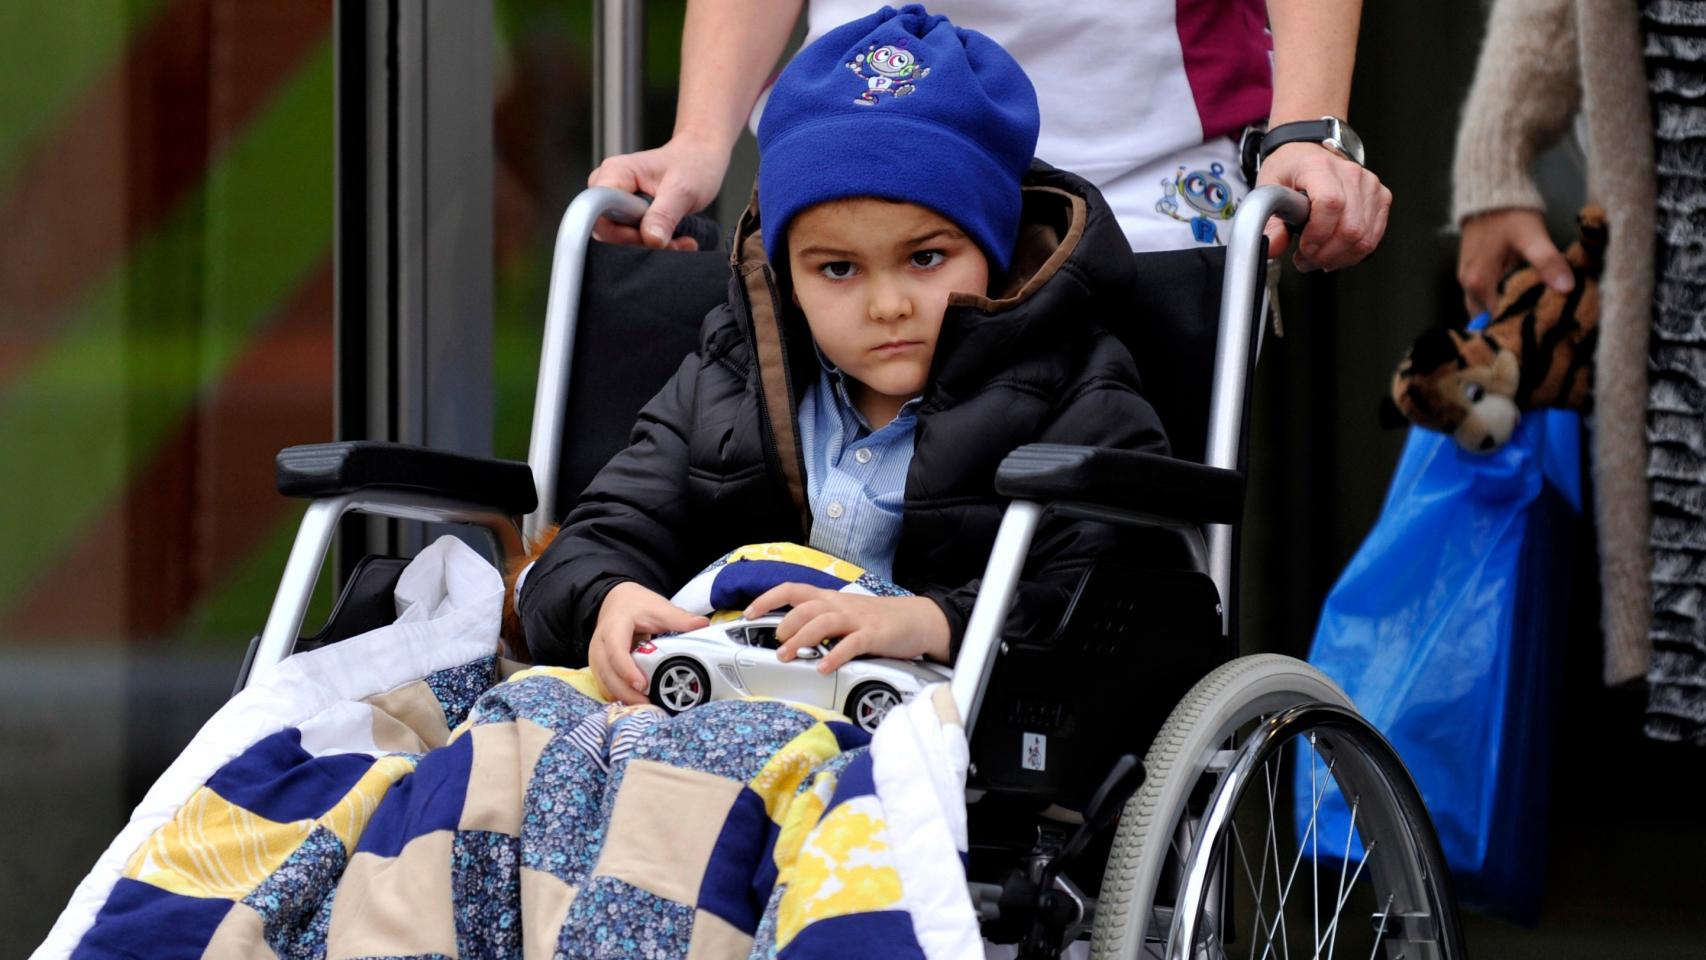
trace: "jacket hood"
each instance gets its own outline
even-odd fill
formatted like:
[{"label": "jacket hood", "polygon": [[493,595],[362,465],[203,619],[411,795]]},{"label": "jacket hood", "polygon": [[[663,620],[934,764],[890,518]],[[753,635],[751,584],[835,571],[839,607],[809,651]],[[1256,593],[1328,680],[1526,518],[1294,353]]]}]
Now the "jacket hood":
[{"label": "jacket hood", "polygon": [[[951,296],[933,362],[932,385],[952,398],[976,387],[993,372],[1006,368],[1016,353],[1034,348],[1033,340],[1050,334],[1045,320],[1084,310],[1096,301],[1122,296],[1134,281],[1135,271],[1128,242],[1100,192],[1085,179],[1035,160],[1023,179],[1021,224],[1010,267],[992,295],[958,294]],[[795,375],[811,374],[810,335],[797,311],[788,307],[785,270],[776,270],[765,256],[756,192],[737,225],[730,256],[736,279],[746,287],[762,367],[765,360],[767,327],[774,327]]]}]

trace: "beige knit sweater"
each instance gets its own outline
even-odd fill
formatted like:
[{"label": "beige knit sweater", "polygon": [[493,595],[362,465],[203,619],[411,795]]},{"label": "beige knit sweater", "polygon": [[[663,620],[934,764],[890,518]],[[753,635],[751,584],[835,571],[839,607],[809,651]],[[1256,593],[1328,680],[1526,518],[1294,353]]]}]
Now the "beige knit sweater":
[{"label": "beige knit sweater", "polygon": [[1654,199],[1652,140],[1637,7],[1633,0],[1494,0],[1486,37],[1458,136],[1454,166],[1453,221],[1459,224],[1476,214],[1504,208],[1539,209],[1544,205],[1528,171],[1538,153],[1561,136],[1579,109],[1584,122],[1589,197],[1609,211],[1610,231],[1595,368],[1595,407],[1592,453],[1602,585],[1606,683],[1619,683],[1644,676],[1650,659],[1649,515],[1645,423],[1647,345],[1651,314]]}]

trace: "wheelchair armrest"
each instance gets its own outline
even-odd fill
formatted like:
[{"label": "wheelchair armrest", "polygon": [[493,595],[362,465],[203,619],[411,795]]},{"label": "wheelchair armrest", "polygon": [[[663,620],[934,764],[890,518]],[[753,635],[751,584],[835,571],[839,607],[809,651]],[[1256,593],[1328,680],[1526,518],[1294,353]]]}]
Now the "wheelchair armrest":
[{"label": "wheelchair armrest", "polygon": [[1053,444],[1029,444],[1013,450],[999,466],[995,486],[1002,496],[1045,503],[1066,503],[1104,508],[1141,517],[1197,524],[1232,524],[1240,520],[1245,481],[1240,473],[1161,455],[1106,448]]},{"label": "wheelchair armrest", "polygon": [[405,490],[443,496],[490,508],[512,517],[528,514],[538,503],[530,467],[524,463],[471,456],[405,444],[371,441],[354,441],[292,446],[280,451],[276,459],[276,487],[282,495],[315,499],[371,489]]}]

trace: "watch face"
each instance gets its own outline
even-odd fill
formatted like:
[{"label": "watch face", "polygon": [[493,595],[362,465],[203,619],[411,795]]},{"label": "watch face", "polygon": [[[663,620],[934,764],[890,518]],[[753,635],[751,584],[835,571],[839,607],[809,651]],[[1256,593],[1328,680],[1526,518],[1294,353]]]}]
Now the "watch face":
[{"label": "watch face", "polygon": [[1365,165],[1363,144],[1359,136],[1345,123],[1335,118],[1329,118],[1335,135],[1325,143],[1330,146],[1360,165]]}]

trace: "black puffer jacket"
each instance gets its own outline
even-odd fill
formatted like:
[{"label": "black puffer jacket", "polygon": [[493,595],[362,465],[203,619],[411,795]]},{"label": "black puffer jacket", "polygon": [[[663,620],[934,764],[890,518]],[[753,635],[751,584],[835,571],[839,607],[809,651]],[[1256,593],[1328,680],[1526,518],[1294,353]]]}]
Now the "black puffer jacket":
[{"label": "black puffer jacket", "polygon": [[[902,530],[894,567],[897,582],[941,604],[957,651],[1005,504],[992,488],[997,466],[1011,449],[1035,441],[1167,452],[1159,418],[1138,392],[1137,370],[1126,348],[1101,325],[1117,317],[1131,280],[1131,254],[1121,231],[1094,186],[1038,162],[1026,176],[1024,222],[1009,281],[999,299],[955,295],[947,311],[918,418],[915,452],[907,475]],[[807,540],[810,519],[797,434],[797,399],[819,370],[807,328],[763,255],[754,205],[736,230],[730,300],[705,318],[699,348],[641,413],[628,445],[603,468],[565,519],[561,532],[529,573],[518,604],[532,656],[539,663],[582,665],[599,608],[610,587],[629,579],[668,596],[708,562],[742,543]],[[1111,547],[1113,533],[1101,524],[1045,516],[1010,629],[1029,633],[1057,615],[1064,589],[1090,559]]]}]

